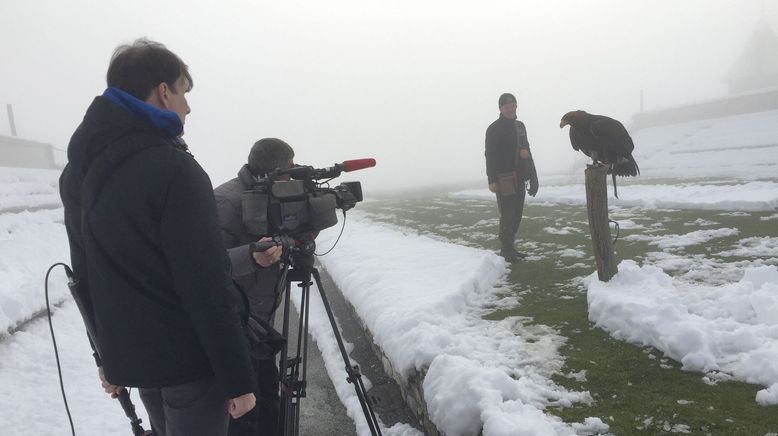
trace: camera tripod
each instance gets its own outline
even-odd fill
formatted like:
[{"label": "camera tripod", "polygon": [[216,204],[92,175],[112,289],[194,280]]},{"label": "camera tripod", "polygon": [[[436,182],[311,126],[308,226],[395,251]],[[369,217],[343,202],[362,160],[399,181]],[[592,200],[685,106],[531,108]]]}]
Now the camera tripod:
[{"label": "camera tripod", "polygon": [[299,282],[298,286],[302,289],[299,311],[299,321],[295,354],[291,357],[288,348],[288,340],[281,350],[279,368],[281,391],[280,423],[284,430],[284,436],[299,436],[300,400],[306,396],[309,303],[310,299],[311,277],[315,281],[344,362],[348,382],[353,385],[367,423],[373,436],[381,436],[381,431],[363,382],[359,366],[351,364],[323,286],[319,272],[313,265],[313,253],[316,245],[312,240],[299,243],[288,237],[275,237],[272,242],[257,242],[252,249],[256,251],[263,251],[276,244],[283,247],[282,259],[284,264],[278,284],[285,283],[285,296],[282,333],[288,339],[292,286],[292,282]]}]

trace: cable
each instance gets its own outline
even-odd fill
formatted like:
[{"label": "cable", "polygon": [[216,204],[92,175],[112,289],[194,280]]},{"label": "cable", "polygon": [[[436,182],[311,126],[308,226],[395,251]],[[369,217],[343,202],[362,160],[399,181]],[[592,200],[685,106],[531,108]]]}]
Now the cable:
[{"label": "cable", "polygon": [[64,267],[69,278],[73,277],[69,266],[63,263],[54,263],[48,270],[45,277],[45,281],[44,285],[45,289],[45,295],[47,314],[56,360],[60,386],[63,399],[71,430],[72,435],[75,436],[75,432],[71,413],[69,409],[64,386],[60,361],[58,353],[58,349],[55,337],[52,323],[48,289],[48,281],[51,271],[57,266],[61,265]]},{"label": "cable", "polygon": [[332,247],[325,252],[320,254],[318,253],[314,253],[314,255],[318,257],[326,255],[332,251],[334,249],[342,235],[345,228],[346,214],[345,209],[343,212],[343,223],[339,234],[337,238]]},{"label": "cable", "polygon": [[615,226],[616,236],[613,241],[611,245],[615,245],[617,242],[619,238],[620,231],[620,227],[618,222],[610,219],[609,220],[610,223],[614,223]]}]

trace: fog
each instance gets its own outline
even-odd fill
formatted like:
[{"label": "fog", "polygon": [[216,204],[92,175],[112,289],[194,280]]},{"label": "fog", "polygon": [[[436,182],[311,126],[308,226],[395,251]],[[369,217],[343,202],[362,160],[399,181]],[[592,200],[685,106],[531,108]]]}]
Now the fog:
[{"label": "fog", "polygon": [[[321,167],[348,159],[375,157],[377,167],[341,176],[338,180],[362,180],[365,193],[440,184],[471,184],[485,187],[484,130],[498,116],[497,97],[504,91],[517,96],[519,118],[525,122],[543,187],[543,175],[571,171],[576,153],[570,148],[566,130],[559,130],[559,120],[566,111],[579,109],[615,117],[626,124],[639,108],[642,89],[646,111],[727,94],[723,81],[760,21],[778,29],[778,3],[754,0],[614,0],[478,1],[303,1],[277,2],[225,0],[221,2],[169,1],[3,0],[0,4],[0,105],[13,104],[18,136],[64,148],[93,98],[104,90],[107,65],[115,46],[145,36],[165,44],[188,64],[194,81],[185,137],[198,161],[208,171],[215,185],[234,177],[254,141],[263,137],[280,137],[296,149],[296,162]],[[11,134],[4,109],[0,117],[0,135]]]}]

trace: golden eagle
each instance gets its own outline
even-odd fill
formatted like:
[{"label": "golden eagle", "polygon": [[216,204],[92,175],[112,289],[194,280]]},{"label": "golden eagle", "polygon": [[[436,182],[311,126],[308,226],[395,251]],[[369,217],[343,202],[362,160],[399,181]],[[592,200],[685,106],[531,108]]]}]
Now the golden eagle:
[{"label": "golden eagle", "polygon": [[569,124],[570,128],[569,133],[571,144],[574,150],[579,150],[592,159],[594,164],[608,165],[608,174],[612,175],[615,197],[618,199],[615,176],[636,176],[640,173],[638,165],[632,156],[634,144],[626,129],[621,122],[606,116],[590,114],[582,110],[567,112],[561,119],[560,129]]}]

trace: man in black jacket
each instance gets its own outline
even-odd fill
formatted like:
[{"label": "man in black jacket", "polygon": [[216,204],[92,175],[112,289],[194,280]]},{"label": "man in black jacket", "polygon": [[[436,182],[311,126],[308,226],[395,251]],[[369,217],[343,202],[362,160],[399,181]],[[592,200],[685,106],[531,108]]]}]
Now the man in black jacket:
[{"label": "man in black jacket", "polygon": [[[275,312],[286,288],[279,280],[281,271],[278,262],[282,253],[281,247],[277,246],[262,252],[251,253],[250,246],[251,242],[269,240],[268,235],[257,235],[248,230],[244,224],[244,218],[241,193],[251,188],[255,177],[261,177],[276,169],[288,169],[293,165],[294,151],[286,142],[276,138],[264,138],[254,144],[248,156],[248,163],[239,170],[237,177],[221,185],[214,190],[218,211],[219,224],[224,245],[229,255],[233,280],[247,294],[252,315],[272,325]],[[230,422],[229,436],[274,436],[279,426],[279,377],[274,355],[267,355],[256,349],[252,349],[252,359],[259,389],[255,392],[257,399],[257,408],[244,416]]]},{"label": "man in black jacket", "polygon": [[516,119],[517,102],[513,94],[505,93],[498,98],[498,105],[501,116],[486,129],[485,150],[486,168],[489,190],[496,194],[500,214],[499,237],[501,248],[500,255],[510,262],[516,262],[525,258],[526,254],[515,251],[514,242],[522,217],[525,197],[525,184],[529,181],[528,194],[534,197],[538,189],[538,180],[527,137],[526,129],[523,123]]},{"label": "man in black jacket", "polygon": [[115,395],[119,386],[139,387],[155,436],[226,435],[229,416],[240,417],[254,407],[256,385],[240,316],[242,301],[229,277],[227,257],[221,243],[211,182],[180,138],[189,108],[185,95],[193,85],[187,66],[162,44],[140,39],[131,45],[120,46],[114,53],[107,74],[108,89],[92,103],[70,141],[67,164],[59,181],[78,295],[94,328],[93,345],[105,391]]}]

